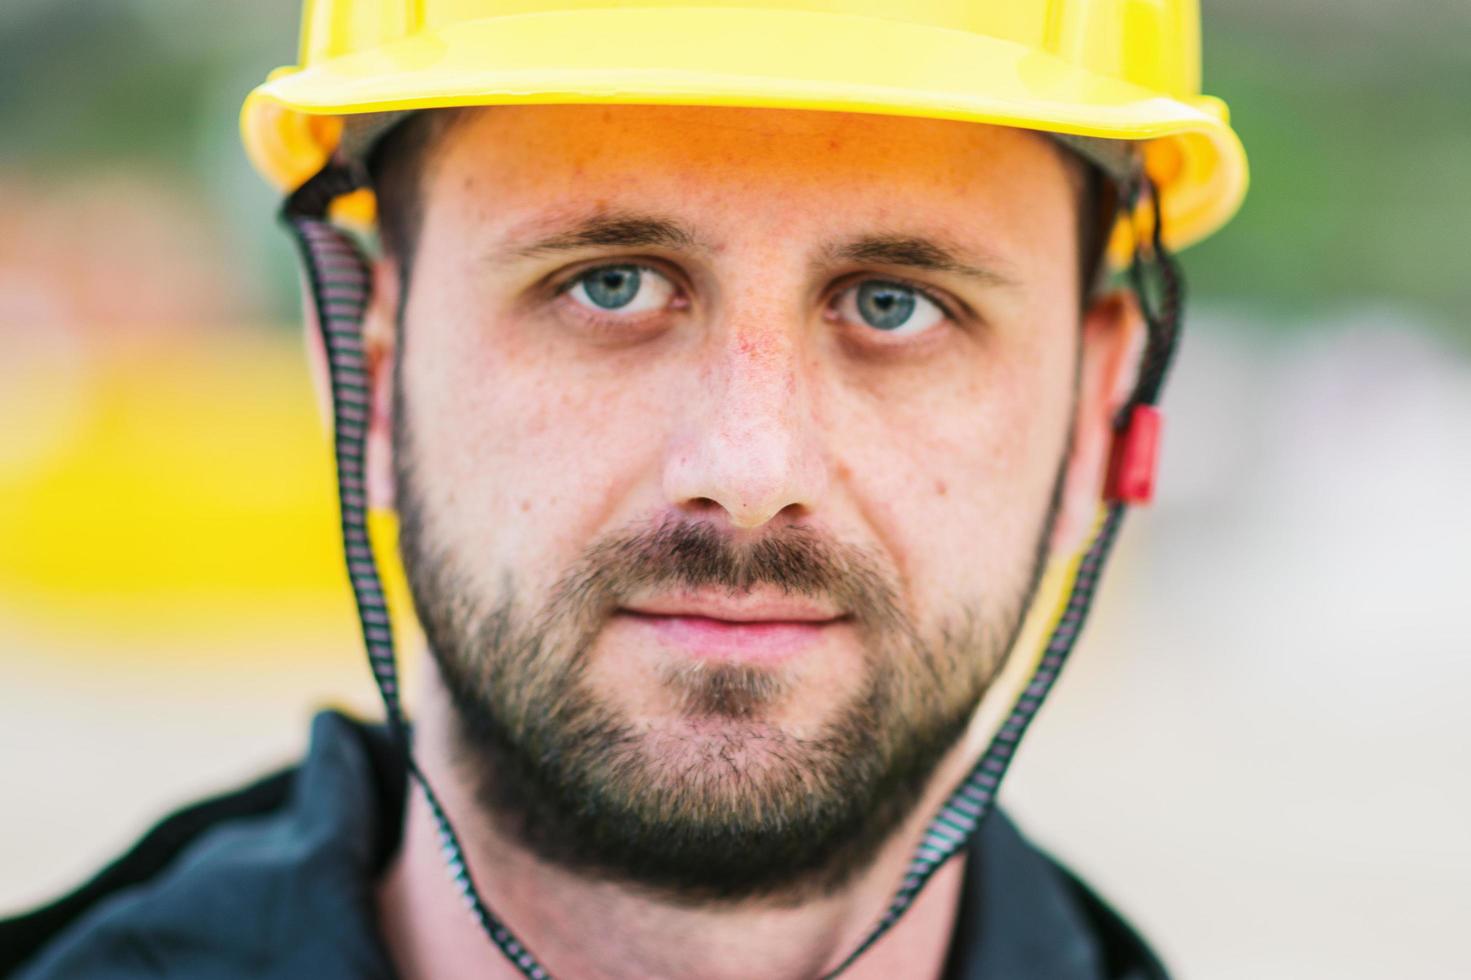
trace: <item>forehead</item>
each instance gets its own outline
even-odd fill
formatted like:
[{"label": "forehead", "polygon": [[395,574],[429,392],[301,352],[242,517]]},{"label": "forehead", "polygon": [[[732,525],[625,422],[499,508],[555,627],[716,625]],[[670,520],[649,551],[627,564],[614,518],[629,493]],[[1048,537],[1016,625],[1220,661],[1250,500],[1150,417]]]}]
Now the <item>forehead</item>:
[{"label": "forehead", "polygon": [[953,236],[964,231],[1021,236],[1059,224],[1070,230],[1078,176],[1060,149],[1044,136],[1022,130],[941,120],[847,113],[719,107],[573,105],[492,107],[460,110],[436,141],[422,187],[429,210],[469,208],[461,217],[491,218],[498,225],[556,223],[570,213],[638,206],[683,213],[696,222],[736,226],[774,222],[795,232],[804,225],[839,225],[851,221],[921,224]]}]

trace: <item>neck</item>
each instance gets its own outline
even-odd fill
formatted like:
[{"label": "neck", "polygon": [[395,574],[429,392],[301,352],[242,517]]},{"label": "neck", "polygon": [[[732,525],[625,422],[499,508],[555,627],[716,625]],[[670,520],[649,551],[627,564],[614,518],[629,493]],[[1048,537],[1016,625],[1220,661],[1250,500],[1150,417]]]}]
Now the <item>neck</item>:
[{"label": "neck", "polygon": [[[968,754],[963,743],[944,760],[920,805],[869,866],[837,894],[791,907],[762,902],[691,908],[652,898],[628,886],[585,878],[540,861],[481,817],[472,789],[453,764],[449,700],[428,657],[424,657],[424,694],[416,722],[415,757],[453,820],[480,895],[555,976],[620,980],[652,977],[721,980],[756,976],[810,980],[835,967],[864,937],[886,907],[931,816],[964,768]],[[378,914],[388,948],[404,980],[495,980],[520,976],[469,915],[450,881],[427,803],[416,786],[410,795],[401,848],[377,886]],[[846,972],[847,979],[940,976],[958,908],[963,866],[957,858],[939,872],[897,925]]]}]

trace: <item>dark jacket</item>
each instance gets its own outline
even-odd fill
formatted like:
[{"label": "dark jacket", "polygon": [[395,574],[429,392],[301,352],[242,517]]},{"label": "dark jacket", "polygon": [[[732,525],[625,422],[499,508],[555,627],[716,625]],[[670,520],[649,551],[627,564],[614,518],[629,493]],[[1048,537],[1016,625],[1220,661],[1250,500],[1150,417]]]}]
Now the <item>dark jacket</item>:
[{"label": "dark jacket", "polygon": [[[326,711],[314,719],[310,750],[300,766],[176,813],[151,830],[135,847],[80,889],[48,906],[0,925],[0,974],[23,980],[87,978],[187,978],[193,980],[394,978],[395,972],[375,925],[374,880],[399,846],[406,791],[405,762],[383,731]],[[1155,957],[1123,921],[1069,872],[1024,841],[1002,813],[994,813],[971,844],[957,924],[946,966],[945,980],[1155,980],[1166,976]]]}]

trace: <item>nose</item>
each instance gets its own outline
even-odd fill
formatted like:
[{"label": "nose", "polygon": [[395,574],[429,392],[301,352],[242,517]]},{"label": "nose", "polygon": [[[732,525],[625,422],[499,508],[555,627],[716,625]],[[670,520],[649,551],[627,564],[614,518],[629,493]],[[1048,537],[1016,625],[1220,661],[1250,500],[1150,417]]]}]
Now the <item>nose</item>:
[{"label": "nose", "polygon": [[737,529],[755,529],[780,516],[793,519],[812,511],[827,490],[828,473],[812,395],[812,380],[804,376],[801,352],[795,339],[772,331],[748,332],[720,341],[701,372],[701,388],[668,447],[663,488],[670,503],[688,514],[706,517],[719,516]]}]

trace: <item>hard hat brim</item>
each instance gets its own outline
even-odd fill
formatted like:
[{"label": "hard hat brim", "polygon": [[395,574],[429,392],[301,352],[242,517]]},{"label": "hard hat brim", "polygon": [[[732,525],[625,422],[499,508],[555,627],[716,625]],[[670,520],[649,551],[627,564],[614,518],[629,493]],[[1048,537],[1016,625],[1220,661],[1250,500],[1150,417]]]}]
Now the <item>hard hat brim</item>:
[{"label": "hard hat brim", "polygon": [[421,32],[372,49],[321,61],[303,69],[280,69],[250,95],[241,114],[245,142],[255,165],[282,189],[293,189],[319,169],[338,143],[343,115],[466,105],[533,104],[654,104],[732,106],[859,112],[959,120],[1113,139],[1143,141],[1146,167],[1161,190],[1167,239],[1176,249],[1204,237],[1229,220],[1246,193],[1247,173],[1245,151],[1226,120],[1223,103],[1208,97],[1182,100],[1095,72],[1026,45],[975,33],[857,15],[790,10],[718,8],[614,8],[497,16]]}]

